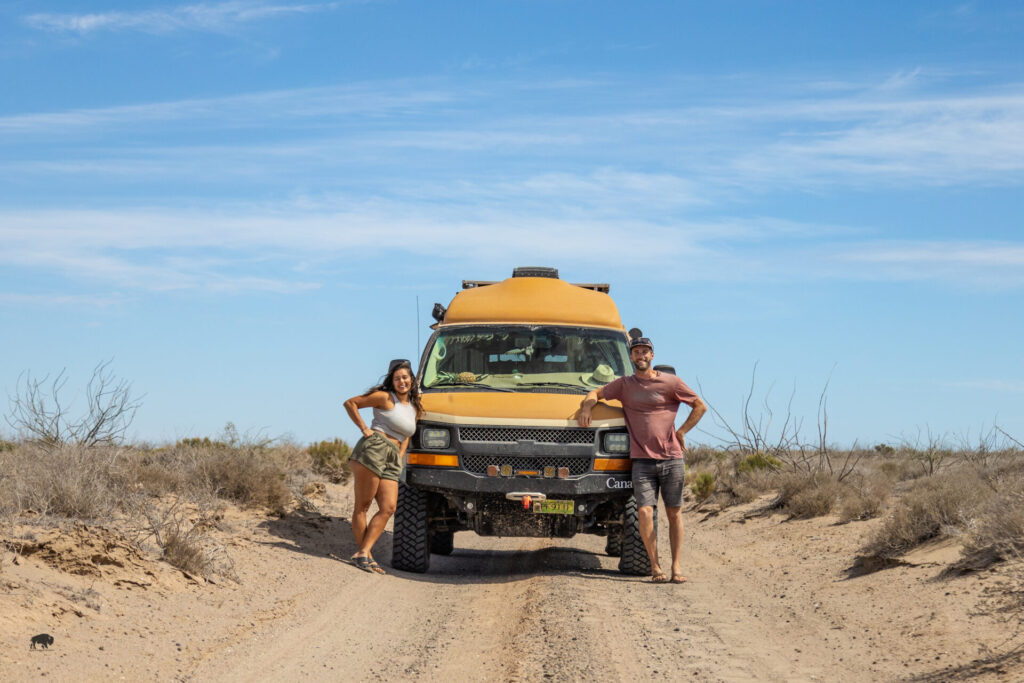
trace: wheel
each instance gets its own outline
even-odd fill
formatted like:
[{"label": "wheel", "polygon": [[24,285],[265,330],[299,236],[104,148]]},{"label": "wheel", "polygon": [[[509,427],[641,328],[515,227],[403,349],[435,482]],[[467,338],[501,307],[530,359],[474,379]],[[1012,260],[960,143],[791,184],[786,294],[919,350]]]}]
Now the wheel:
[{"label": "wheel", "polygon": [[426,572],[429,568],[430,548],[428,529],[428,492],[400,483],[396,511],[394,516],[392,557],[391,566],[396,569],[420,573]]},{"label": "wheel", "polygon": [[614,557],[618,557],[621,555],[622,547],[622,530],[618,527],[613,527],[613,530],[610,531],[607,538],[605,551],[607,555]]},{"label": "wheel", "polygon": [[[619,571],[624,574],[633,575],[648,575],[651,571],[650,560],[639,532],[637,507],[635,497],[630,497],[624,510]],[[654,511],[654,524],[655,534],[657,531],[657,507]]]},{"label": "wheel", "polygon": [[430,553],[438,555],[451,555],[454,548],[454,532],[437,532],[432,535],[430,541]]}]

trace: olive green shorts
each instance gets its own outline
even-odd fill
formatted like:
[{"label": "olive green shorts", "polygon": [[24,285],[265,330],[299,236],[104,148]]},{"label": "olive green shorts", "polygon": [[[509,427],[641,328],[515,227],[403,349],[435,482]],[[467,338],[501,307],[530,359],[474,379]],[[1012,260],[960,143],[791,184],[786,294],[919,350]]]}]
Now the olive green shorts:
[{"label": "olive green shorts", "polygon": [[375,431],[368,437],[363,437],[359,440],[354,448],[350,459],[364,466],[383,479],[398,481],[402,470],[402,464],[399,459],[398,447],[380,432]]}]

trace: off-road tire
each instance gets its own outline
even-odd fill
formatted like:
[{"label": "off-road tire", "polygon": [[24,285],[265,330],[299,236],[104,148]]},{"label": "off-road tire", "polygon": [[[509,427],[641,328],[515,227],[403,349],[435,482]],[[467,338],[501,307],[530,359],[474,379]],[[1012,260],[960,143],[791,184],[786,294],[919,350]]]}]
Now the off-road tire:
[{"label": "off-road tire", "polygon": [[622,548],[622,528],[615,525],[609,533],[607,537],[605,552],[608,556],[615,557],[621,556]]},{"label": "off-road tire", "polygon": [[[637,507],[635,497],[630,497],[624,510],[619,571],[624,574],[631,575],[649,575],[651,571],[650,560],[639,532]],[[657,507],[654,511],[654,524],[655,534],[657,531]]]},{"label": "off-road tire", "polygon": [[393,528],[391,566],[396,569],[424,574],[428,570],[430,558],[430,543],[428,531],[428,513],[429,493],[405,484],[399,483],[399,490]]},{"label": "off-road tire", "polygon": [[452,554],[454,547],[454,532],[449,531],[445,532],[436,532],[431,536],[430,543],[430,553],[434,554],[447,556]]}]

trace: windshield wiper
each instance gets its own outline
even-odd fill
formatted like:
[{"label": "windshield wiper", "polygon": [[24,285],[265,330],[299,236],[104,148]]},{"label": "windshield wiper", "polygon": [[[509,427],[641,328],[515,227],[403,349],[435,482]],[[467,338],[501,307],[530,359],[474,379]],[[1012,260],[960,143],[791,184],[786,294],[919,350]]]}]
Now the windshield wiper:
[{"label": "windshield wiper", "polygon": [[535,382],[518,382],[516,386],[544,386],[570,388],[582,390],[585,392],[589,392],[589,388],[583,386],[579,384],[575,384],[555,381],[537,381]]},{"label": "windshield wiper", "polygon": [[485,383],[476,382],[456,381],[450,381],[438,382],[425,388],[430,389],[445,386],[468,386],[482,388],[500,392],[514,392],[514,390],[509,388],[493,386]]}]

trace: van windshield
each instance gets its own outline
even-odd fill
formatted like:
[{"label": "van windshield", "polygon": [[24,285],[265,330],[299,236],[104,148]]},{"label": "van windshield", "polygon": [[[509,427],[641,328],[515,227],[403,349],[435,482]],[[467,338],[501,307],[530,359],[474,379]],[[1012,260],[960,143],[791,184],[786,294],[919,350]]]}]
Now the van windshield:
[{"label": "van windshield", "polygon": [[527,391],[583,394],[631,371],[625,334],[614,330],[580,327],[513,325],[502,326],[462,326],[441,330],[434,339],[427,354],[422,376],[422,390],[452,390]]}]

